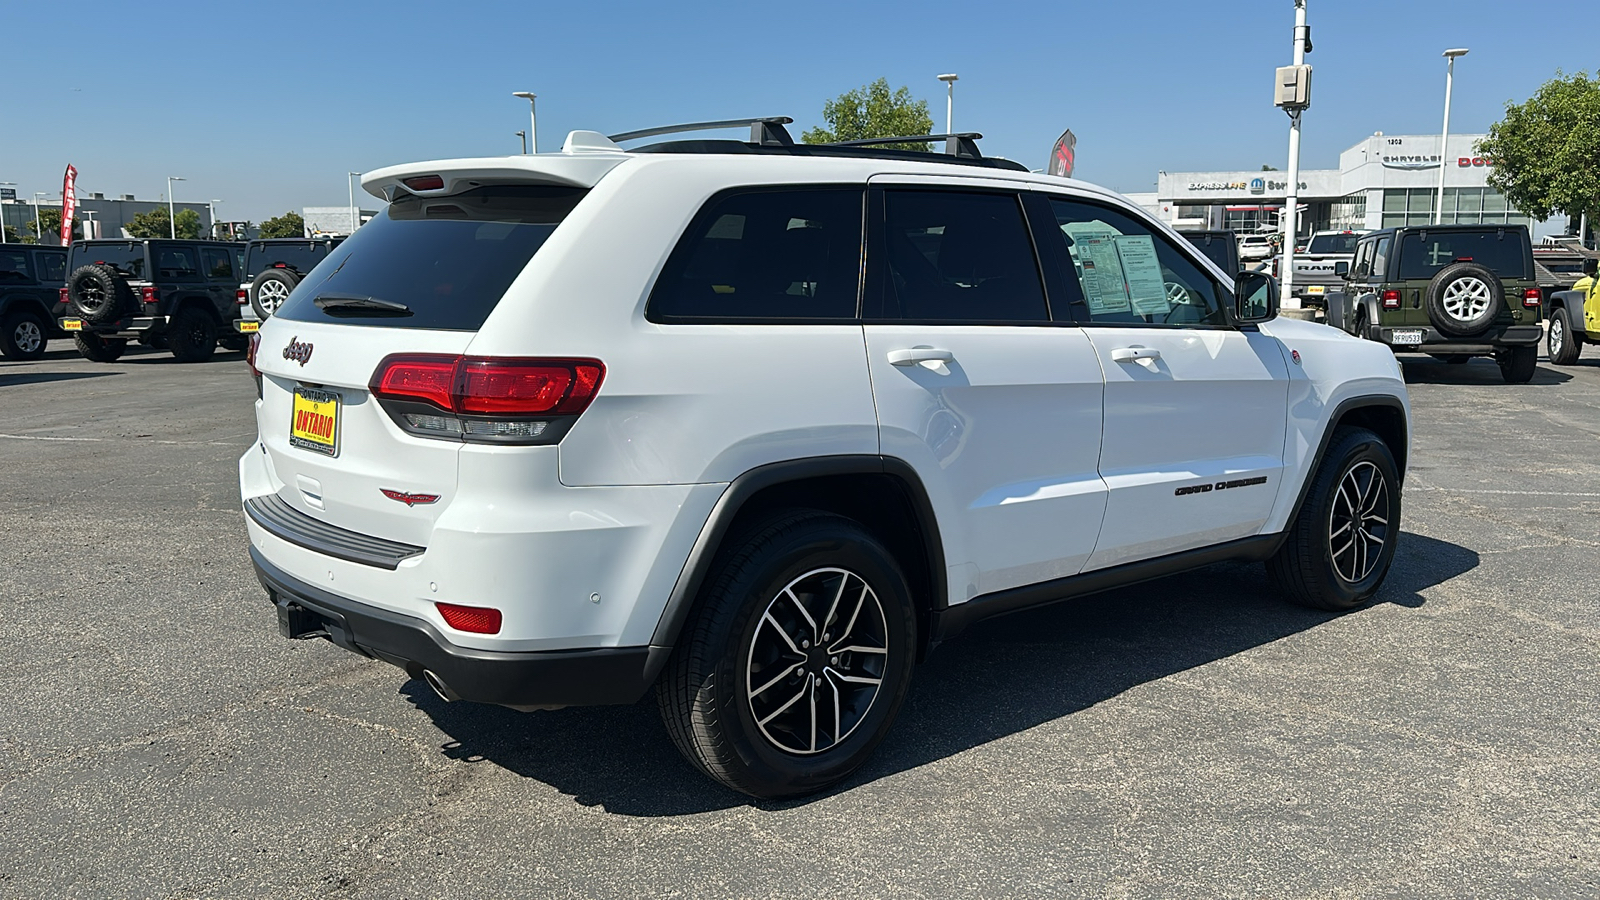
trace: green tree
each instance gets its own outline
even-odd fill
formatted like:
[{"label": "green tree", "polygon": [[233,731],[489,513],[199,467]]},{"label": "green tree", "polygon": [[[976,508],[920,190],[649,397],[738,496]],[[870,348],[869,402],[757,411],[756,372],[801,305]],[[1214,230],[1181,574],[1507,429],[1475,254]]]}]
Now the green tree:
[{"label": "green tree", "polygon": [[258,234],[260,238],[304,237],[304,222],[302,217],[293,211],[289,211],[282,215],[267,219],[261,223]]},{"label": "green tree", "polygon": [[44,234],[60,235],[61,213],[60,208],[40,206],[38,215],[39,227],[36,228],[34,220],[29,219],[26,224],[27,232],[37,240],[40,236],[41,227]]},{"label": "green tree", "polygon": [[167,210],[163,205],[144,213],[136,214],[130,222],[124,227],[130,236],[136,238],[166,238],[171,236],[171,221]]},{"label": "green tree", "polygon": [[[850,140],[932,133],[933,123],[926,100],[913,100],[908,87],[902,86],[892,92],[886,79],[880,78],[870,84],[841,94],[838,98],[825,102],[822,115],[829,126],[809,129],[802,134],[802,141],[810,145]],[[930,150],[928,143],[907,143],[886,146],[910,150]]]},{"label": "green tree", "polygon": [[9,225],[4,225],[4,239],[6,243],[18,243],[20,242],[16,227]]},{"label": "green tree", "polygon": [[1546,82],[1523,104],[1507,101],[1504,119],[1491,126],[1487,137],[1477,143],[1476,152],[1494,161],[1488,182],[1504,194],[1511,206],[1540,220],[1559,212],[1576,218],[1586,213],[1592,223],[1600,216],[1600,80],[1591,80],[1584,71],[1567,78],[1559,69],[1556,78]]},{"label": "green tree", "polygon": [[192,209],[179,209],[175,217],[176,229],[176,236],[180,238],[195,239],[202,237],[203,229],[199,213]]}]

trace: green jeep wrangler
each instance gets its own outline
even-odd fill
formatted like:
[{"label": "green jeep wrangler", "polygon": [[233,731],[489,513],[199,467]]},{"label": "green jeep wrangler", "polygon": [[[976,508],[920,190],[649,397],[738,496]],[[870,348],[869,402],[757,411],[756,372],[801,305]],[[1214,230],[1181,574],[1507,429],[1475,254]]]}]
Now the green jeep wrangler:
[{"label": "green jeep wrangler", "polygon": [[1352,263],[1336,263],[1335,272],[1347,282],[1343,290],[1327,296],[1327,323],[1354,335],[1389,345],[1396,352],[1420,352],[1458,364],[1478,355],[1494,357],[1507,383],[1527,383],[1536,370],[1537,344],[1541,337],[1541,293],[1536,281],[1530,237],[1522,225],[1431,225],[1394,228],[1370,233],[1359,240]]}]

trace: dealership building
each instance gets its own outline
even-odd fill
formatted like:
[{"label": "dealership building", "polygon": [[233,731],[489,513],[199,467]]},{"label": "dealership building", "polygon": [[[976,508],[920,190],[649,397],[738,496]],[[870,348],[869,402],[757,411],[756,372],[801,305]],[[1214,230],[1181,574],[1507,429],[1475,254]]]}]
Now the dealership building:
[{"label": "dealership building", "polygon": [[[1446,152],[1441,153],[1440,134],[1389,136],[1379,132],[1341,153],[1338,169],[1300,171],[1298,198],[1300,208],[1299,229],[1302,235],[1321,230],[1364,230],[1433,222],[1441,166],[1446,177],[1441,219],[1444,223],[1533,225],[1528,216],[1508,207],[1505,197],[1487,183],[1494,164],[1473,151],[1482,134],[1450,135]],[[1237,231],[1276,230],[1289,185],[1285,172],[1275,171],[1169,172],[1160,172],[1156,192],[1128,195],[1174,227],[1227,228]]]}]

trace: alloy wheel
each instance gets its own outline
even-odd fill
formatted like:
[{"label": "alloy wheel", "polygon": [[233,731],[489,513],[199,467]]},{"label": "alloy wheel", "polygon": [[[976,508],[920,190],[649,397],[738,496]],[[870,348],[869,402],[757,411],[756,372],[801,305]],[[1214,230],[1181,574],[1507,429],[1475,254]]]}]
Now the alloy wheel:
[{"label": "alloy wheel", "polygon": [[1390,536],[1388,487],[1380,469],[1371,461],[1362,461],[1351,467],[1341,480],[1331,503],[1329,527],[1329,547],[1333,569],[1340,579],[1353,584],[1364,580],[1378,566],[1385,544]]},{"label": "alloy wheel", "polygon": [[288,296],[291,290],[282,282],[274,279],[261,283],[257,289],[257,298],[263,310],[269,315],[274,314]]},{"label": "alloy wheel", "polygon": [[1488,284],[1481,279],[1471,276],[1464,276],[1450,283],[1445,289],[1442,299],[1442,305],[1447,314],[1462,322],[1471,322],[1488,309],[1492,302],[1493,296]]},{"label": "alloy wheel", "polygon": [[840,568],[819,568],[796,577],[769,602],[756,626],[747,657],[747,705],[761,735],[777,749],[799,755],[812,755],[828,751],[850,736],[862,722],[877,699],[888,664],[887,621],[878,595],[859,574]]},{"label": "alloy wheel", "polygon": [[20,352],[30,354],[37,350],[44,342],[43,334],[35,320],[25,318],[16,325],[13,335],[13,342]]},{"label": "alloy wheel", "polygon": [[1549,321],[1549,352],[1552,359],[1561,355],[1565,345],[1566,337],[1562,318],[1558,316]]},{"label": "alloy wheel", "polygon": [[90,281],[86,281],[79,286],[78,295],[79,305],[85,313],[92,313],[98,311],[106,304],[106,293],[101,286]]}]

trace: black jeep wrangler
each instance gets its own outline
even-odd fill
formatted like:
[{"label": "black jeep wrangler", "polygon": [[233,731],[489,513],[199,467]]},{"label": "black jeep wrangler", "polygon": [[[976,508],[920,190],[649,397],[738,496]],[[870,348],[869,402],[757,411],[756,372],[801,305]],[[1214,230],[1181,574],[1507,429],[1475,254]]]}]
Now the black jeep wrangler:
[{"label": "black jeep wrangler", "polygon": [[248,336],[235,333],[230,323],[239,316],[234,294],[238,281],[236,244],[216,241],[151,239],[86,241],[73,244],[68,261],[67,293],[71,309],[60,321],[61,329],[72,333],[81,356],[99,362],[112,362],[122,355],[129,339],[136,338],[149,346],[168,349],[179,362],[207,361],[214,353],[220,336],[224,347],[234,350],[246,349]]},{"label": "black jeep wrangler", "polygon": [[1338,262],[1335,269],[1346,287],[1327,296],[1327,323],[1362,338],[1387,344],[1396,352],[1421,352],[1459,364],[1479,355],[1495,358],[1507,383],[1527,383],[1536,370],[1537,344],[1541,337],[1541,291],[1536,279],[1529,233],[1522,225],[1430,225],[1386,229],[1362,236],[1351,263]]},{"label": "black jeep wrangler", "polygon": [[64,279],[67,253],[66,248],[12,244],[0,245],[0,354],[12,360],[34,360],[43,357],[49,338],[65,336],[56,328],[54,312]]}]

